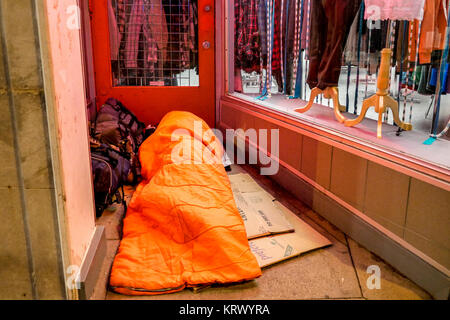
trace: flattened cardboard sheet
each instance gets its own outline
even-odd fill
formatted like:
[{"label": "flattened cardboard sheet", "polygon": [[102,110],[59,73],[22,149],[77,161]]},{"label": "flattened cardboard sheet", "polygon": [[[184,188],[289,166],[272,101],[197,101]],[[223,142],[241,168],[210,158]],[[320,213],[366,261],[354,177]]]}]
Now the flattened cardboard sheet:
[{"label": "flattened cardboard sheet", "polygon": [[270,235],[270,233],[265,227],[263,221],[259,217],[257,213],[254,208],[249,205],[243,196],[243,194],[238,191],[233,191],[234,196],[236,204],[242,219],[243,219],[248,239],[252,239],[261,236]]},{"label": "flattened cardboard sheet", "polygon": [[253,192],[264,191],[253,179],[250,175],[246,174],[238,173],[240,174],[233,174],[229,175],[229,178],[233,191],[236,189],[240,191],[242,193],[246,193]]},{"label": "flattened cardboard sheet", "polygon": [[293,232],[294,228],[290,222],[286,219],[282,210],[274,203],[275,199],[263,189],[247,174],[238,174],[234,175],[229,175],[235,200],[237,206],[245,225],[248,239],[253,239],[259,237],[281,233]]},{"label": "flattened cardboard sheet", "polygon": [[276,204],[285,212],[285,217],[291,222],[295,229],[296,232],[271,236],[250,240],[249,245],[257,260],[261,268],[265,267],[310,251],[325,247],[331,245],[331,242],[299,218],[291,211],[276,200]]},{"label": "flattened cardboard sheet", "polygon": [[236,204],[244,221],[250,247],[261,267],[265,267],[319,248],[331,245],[331,242],[303,221],[289,209],[276,200],[253,180],[251,176],[247,174],[235,174],[229,176]]},{"label": "flattened cardboard sheet", "polygon": [[283,233],[288,232],[293,232],[294,228],[290,222],[286,218],[284,213],[276,203],[274,199],[266,192],[260,192],[247,193],[243,193],[242,196],[249,205],[256,213],[259,219],[266,230],[271,234]]}]

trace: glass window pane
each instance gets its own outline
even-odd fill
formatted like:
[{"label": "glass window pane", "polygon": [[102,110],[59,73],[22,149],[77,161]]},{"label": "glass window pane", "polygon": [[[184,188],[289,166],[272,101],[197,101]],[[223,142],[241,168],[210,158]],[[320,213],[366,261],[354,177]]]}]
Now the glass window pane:
[{"label": "glass window pane", "polygon": [[109,0],[109,20],[111,59],[113,86],[199,86],[198,48],[198,19],[197,0]]}]

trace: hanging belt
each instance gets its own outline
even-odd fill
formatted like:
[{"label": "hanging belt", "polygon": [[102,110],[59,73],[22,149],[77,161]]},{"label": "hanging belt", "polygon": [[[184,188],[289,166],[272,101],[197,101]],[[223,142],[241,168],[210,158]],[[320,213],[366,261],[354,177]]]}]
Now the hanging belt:
[{"label": "hanging belt", "polygon": [[411,96],[410,110],[409,113],[409,123],[412,123],[412,108],[414,103],[413,99],[415,94],[416,88],[416,84],[417,70],[419,63],[419,48],[420,40],[422,29],[422,22],[420,19],[418,27],[418,32],[416,44],[416,53],[414,70],[413,75],[413,84]]},{"label": "hanging belt", "polygon": [[[287,79],[287,64],[288,66],[287,59],[288,37],[289,23],[289,14],[290,0],[286,0],[286,22],[285,41],[284,63],[285,65],[283,72],[283,94],[287,94],[287,87],[286,83]],[[282,28],[281,31],[282,33]]]},{"label": "hanging belt", "polygon": [[[262,51],[262,46],[261,44],[260,64],[260,70],[261,74],[260,79],[260,93],[263,94],[265,91],[266,86],[266,82],[263,81],[264,60],[264,54],[265,54],[267,58],[268,54],[268,49],[266,44],[265,48],[265,52]],[[260,1],[259,6],[264,6],[266,21],[266,39],[260,39],[261,43],[265,41],[267,45],[267,26],[269,22],[268,21],[267,7],[268,1]],[[262,95],[258,97],[255,99],[257,99],[262,96]],[[260,10],[258,7],[258,11]],[[266,65],[267,67],[267,63],[266,61]]]}]

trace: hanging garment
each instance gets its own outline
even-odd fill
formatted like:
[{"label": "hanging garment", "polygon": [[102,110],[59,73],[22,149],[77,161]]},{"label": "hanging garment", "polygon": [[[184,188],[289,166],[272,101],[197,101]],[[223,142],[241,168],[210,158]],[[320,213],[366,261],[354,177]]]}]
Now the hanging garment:
[{"label": "hanging garment", "polygon": [[437,75],[438,71],[441,67],[441,62],[443,50],[434,50],[431,54],[431,61],[430,68],[428,72],[428,79],[426,87],[426,90],[431,93],[435,93],[436,91]]},{"label": "hanging garment", "polygon": [[308,85],[312,88],[317,87],[321,89],[337,86],[341,69],[343,48],[346,42],[349,30],[360,6],[361,0],[313,0],[311,10],[311,19],[310,60],[310,68],[307,81]]},{"label": "hanging garment", "polygon": [[275,12],[273,43],[272,68],[272,74],[276,81],[278,85],[278,90],[281,92],[283,88],[282,86],[283,80],[282,82],[281,65],[281,43],[282,39],[281,34],[281,0],[274,0],[274,4]]},{"label": "hanging garment", "polygon": [[411,21],[416,19],[421,20],[423,19],[424,11],[424,0],[365,0],[365,19],[376,20],[406,20]]},{"label": "hanging garment", "polygon": [[397,20],[411,20],[415,19],[414,24],[414,32],[411,46],[410,59],[412,61],[416,60],[411,58],[416,56],[416,45],[419,32],[418,27],[420,19],[422,21],[422,28],[420,36],[419,51],[419,63],[424,64],[431,63],[431,52],[434,50],[442,50],[444,47],[446,25],[447,27],[446,9],[448,5],[448,0],[402,0],[401,2],[397,0],[365,0],[366,4],[365,19],[377,20],[375,18]]},{"label": "hanging garment", "polygon": [[117,22],[115,10],[114,11],[112,0],[108,0],[108,18],[109,26],[110,44],[111,60],[116,61],[114,60],[118,60],[119,56],[119,50],[121,42],[122,39],[121,34],[119,31],[118,22]]},{"label": "hanging garment", "polygon": [[[267,44],[265,40],[266,39],[267,39],[267,6],[266,1],[262,0],[263,1],[257,1],[257,8],[258,16],[257,14],[258,25],[258,29],[260,37],[260,48],[261,52],[260,54],[264,57],[262,58],[267,59]],[[266,60],[262,63],[266,64]]]},{"label": "hanging garment", "polygon": [[144,57],[142,67],[146,69],[150,72],[154,72],[154,67],[158,60],[156,40],[153,37],[151,30],[148,12],[148,0],[135,0],[132,7],[127,29],[127,36],[125,48],[125,68],[138,68],[138,63],[139,41],[142,31],[144,39]]},{"label": "hanging garment", "polygon": [[[190,1],[190,6],[191,6],[189,14],[189,37],[190,59],[190,63],[191,61],[190,67],[193,68],[198,75],[199,69],[198,62],[198,45],[199,45],[197,28],[198,24],[198,16],[197,1]],[[205,22],[204,24],[204,28],[209,28]]]},{"label": "hanging garment", "polygon": [[[369,64],[369,75],[376,74],[378,67],[378,63],[381,57],[381,50],[385,47],[388,29],[388,21],[371,21],[373,28],[369,30],[367,22],[362,23],[361,34],[362,38],[360,52],[360,67],[365,67],[368,60]],[[358,35],[360,28],[360,9],[356,15],[351,26],[344,51],[344,58],[345,64],[350,64],[353,66],[358,66]],[[366,57],[368,53],[370,57]]]},{"label": "hanging garment", "polygon": [[195,33],[195,29],[194,24],[195,26],[193,11],[189,0],[183,0],[181,7],[182,16],[181,14],[182,28],[183,32],[181,36],[183,41],[180,42],[182,55],[181,67],[187,69],[191,67],[190,63],[190,59],[191,55],[190,54],[194,49]]},{"label": "hanging garment", "polygon": [[356,65],[358,64],[357,57],[358,35],[359,25],[359,14],[360,10],[358,10],[358,12],[355,17],[351,25],[344,50],[344,55],[343,53],[345,65],[346,64]]},{"label": "hanging garment", "polygon": [[[417,44],[419,36],[419,25],[423,25],[420,21],[416,20],[409,22],[410,26],[409,25],[410,31],[408,32],[412,33],[411,37],[411,41],[410,52],[408,59],[410,61],[415,63],[417,58],[417,48],[418,44]],[[413,24],[412,29],[411,31],[411,24]]]},{"label": "hanging garment", "polygon": [[150,28],[152,35],[153,40],[155,41],[159,51],[162,53],[160,59],[167,60],[168,31],[167,24],[163,7],[162,0],[150,0],[148,16]]},{"label": "hanging garment", "polygon": [[283,46],[282,55],[284,59],[284,68],[283,81],[285,88],[285,94],[290,95],[292,90],[294,56],[295,32],[295,28],[296,14],[295,10],[297,1],[299,7],[300,0],[284,0],[283,7],[283,15],[284,19],[282,32],[282,36]]},{"label": "hanging garment", "polygon": [[258,13],[257,0],[235,0],[235,66],[242,69],[249,73],[260,70],[260,36],[258,32]]},{"label": "hanging garment", "polygon": [[[409,28],[410,25],[408,21],[401,21],[396,25],[398,26],[397,31],[397,38],[395,44],[394,50],[395,58],[397,62],[396,67],[396,73],[405,72],[408,70],[408,66],[409,58],[408,54],[410,29]],[[400,71],[400,66],[402,68]]]},{"label": "hanging garment", "polygon": [[124,35],[126,31],[127,21],[128,23],[128,18],[130,15],[132,4],[132,0],[116,0],[117,16],[117,22],[120,35]]},{"label": "hanging garment", "polygon": [[431,79],[431,75],[432,69],[430,64],[421,66],[419,85],[417,91],[419,94],[426,95],[430,95],[434,94],[434,90],[430,87],[429,83]]},{"label": "hanging garment", "polygon": [[[387,38],[387,33],[389,25],[389,21],[379,21],[376,23],[379,23],[379,28],[373,28],[371,31],[370,52],[373,53],[379,53],[383,48],[384,50],[386,42]],[[367,26],[366,25],[365,30],[367,30]]]},{"label": "hanging garment", "polygon": [[133,5],[133,0],[113,0],[112,6],[115,10],[117,26],[117,30],[121,37],[121,41],[119,45],[119,60],[124,61],[126,56],[125,53],[125,49],[127,37],[126,36],[128,24],[129,19],[131,14],[131,10]]},{"label": "hanging garment", "polygon": [[307,18],[308,14],[307,10],[311,0],[305,0],[304,2],[303,15],[304,19],[303,20],[303,24],[301,38],[301,49],[303,50],[307,49],[306,46],[307,46],[306,42],[307,34],[307,26],[308,22]]},{"label": "hanging garment", "polygon": [[[310,13],[309,2],[302,0],[298,3],[296,3],[295,34],[294,50],[293,51],[294,65],[293,76],[292,74],[294,88],[292,96],[290,96],[290,99],[295,99],[300,98],[303,90],[303,85],[302,81],[303,77],[303,63],[301,43],[301,39],[303,31],[304,22],[309,20]],[[305,41],[305,47],[309,47],[309,32],[307,32]],[[306,48],[305,52],[305,56],[307,59],[308,51]],[[309,23],[306,23],[307,30],[309,30]],[[305,4],[307,5],[306,10],[305,9]]]},{"label": "hanging garment", "polygon": [[193,7],[191,2],[187,0],[162,1],[168,32],[168,42],[167,46],[168,58],[164,63],[164,77],[170,77],[179,73],[185,70],[197,67],[197,59],[192,59],[193,47],[196,55],[198,44],[195,29],[197,25],[196,9]]},{"label": "hanging garment", "polygon": [[[266,0],[257,1],[257,19],[259,36],[259,40],[260,52],[259,51],[260,63],[259,69],[260,73],[260,90],[261,96],[267,88],[265,77],[263,71],[268,62],[268,44],[266,40],[268,35],[268,31],[267,27],[268,23],[268,4]],[[242,86],[239,84],[243,81],[240,78],[238,82],[235,81],[235,90],[242,90]],[[241,77],[241,73],[239,70],[239,77]],[[236,80],[236,68],[235,70],[235,78]],[[258,97],[258,98],[262,98],[262,96]]]},{"label": "hanging garment", "polygon": [[393,52],[392,66],[396,68],[396,73],[405,72],[408,70],[409,57],[408,54],[410,30],[410,23],[407,21],[397,21],[396,25],[395,38]]},{"label": "hanging garment", "polygon": [[350,28],[348,34],[347,40],[344,48],[344,52],[343,57],[346,64],[350,63],[351,65],[358,66],[358,46],[360,33],[361,31],[361,40],[359,52],[360,58],[360,63],[366,60],[367,49],[368,41],[367,42],[368,35],[366,23],[364,23],[360,27],[360,15],[361,7],[356,14],[353,20]]},{"label": "hanging garment", "polygon": [[[275,11],[274,6],[274,0],[267,0],[267,16],[266,14],[267,20],[266,22],[267,26],[267,56],[266,73],[264,81],[261,81],[261,95],[256,99],[264,100],[271,96],[272,78],[272,64],[273,52],[274,30],[274,15]],[[261,80],[263,79],[261,76]]]},{"label": "hanging garment", "polygon": [[[436,68],[432,68],[431,76],[428,88],[430,90],[434,90],[436,93],[436,89],[438,78],[438,74],[439,70]],[[443,81],[440,85],[441,94],[446,94],[448,73],[449,64],[446,63],[443,69],[444,72],[442,77]]]},{"label": "hanging garment", "polygon": [[286,76],[285,82],[286,88],[286,95],[292,95],[293,71],[294,57],[293,53],[294,51],[295,33],[295,29],[296,11],[295,13],[296,2],[300,2],[300,0],[289,0],[289,7],[286,7],[287,11],[284,16],[287,17],[288,21],[286,24],[287,31],[286,36],[286,45],[283,47],[286,52],[285,70]]},{"label": "hanging garment", "polygon": [[431,54],[433,50],[443,50],[445,43],[445,34],[447,26],[447,16],[446,12],[448,7],[449,0],[426,0],[425,7],[424,16],[422,24],[422,29],[420,39],[419,55],[421,64],[431,63]]}]

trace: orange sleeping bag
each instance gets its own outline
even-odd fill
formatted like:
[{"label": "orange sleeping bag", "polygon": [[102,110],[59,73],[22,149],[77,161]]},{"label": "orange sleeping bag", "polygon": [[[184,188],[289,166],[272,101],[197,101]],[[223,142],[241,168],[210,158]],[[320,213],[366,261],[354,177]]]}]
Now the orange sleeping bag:
[{"label": "orange sleeping bag", "polygon": [[221,161],[224,148],[204,121],[189,112],[170,112],[162,120],[155,133],[142,144],[140,151],[143,181],[138,186],[129,205],[124,221],[123,238],[111,269],[110,285],[113,290],[119,293],[133,295],[152,295],[179,291],[187,287],[209,284],[238,282],[253,279],[261,275],[261,270],[249,247],[243,222],[235,204],[229,181]]}]

